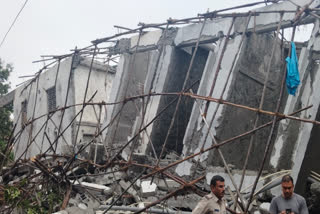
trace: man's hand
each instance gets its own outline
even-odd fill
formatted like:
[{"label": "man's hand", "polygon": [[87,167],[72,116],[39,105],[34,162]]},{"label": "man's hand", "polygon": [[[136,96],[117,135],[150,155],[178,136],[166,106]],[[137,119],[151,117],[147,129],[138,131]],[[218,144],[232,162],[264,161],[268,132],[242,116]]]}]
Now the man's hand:
[{"label": "man's hand", "polygon": [[[282,210],[280,214],[288,214],[285,209],[283,212]],[[294,214],[294,212],[290,212],[290,214]]]}]

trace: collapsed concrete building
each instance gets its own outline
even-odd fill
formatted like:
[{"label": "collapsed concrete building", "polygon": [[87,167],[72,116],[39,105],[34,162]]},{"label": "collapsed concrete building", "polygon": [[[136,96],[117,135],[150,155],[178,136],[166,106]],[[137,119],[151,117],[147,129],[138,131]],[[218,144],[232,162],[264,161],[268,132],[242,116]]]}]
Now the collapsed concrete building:
[{"label": "collapsed concrete building", "polygon": [[[313,172],[320,172],[317,162],[320,94],[316,92],[320,84],[319,59],[319,1],[296,0],[279,2],[245,13],[221,13],[217,11],[198,15],[201,19],[190,24],[194,19],[174,20],[169,18],[168,23],[144,25],[138,29],[128,31],[139,35],[117,40],[115,45],[106,48],[108,58],[120,55],[116,70],[110,71],[108,66],[94,62],[97,46],[126,33],[93,41],[93,49],[83,49],[83,55],[92,54],[92,63],[82,59],[74,66],[75,58],[79,52],[75,52],[72,58],[60,62],[54,67],[16,90],[14,99],[16,126],[16,157],[33,157],[40,153],[54,153],[69,152],[66,170],[79,157],[90,163],[90,167],[106,173],[118,172],[120,167],[137,169],[127,172],[126,182],[120,175],[115,174],[111,180],[95,179],[103,185],[109,185],[116,181],[122,184],[123,194],[130,189],[129,179],[140,184],[135,188],[144,189],[142,183],[147,182],[146,186],[150,187],[154,176],[167,170],[174,174],[170,181],[182,184],[182,190],[195,179],[205,175],[204,181],[196,184],[206,191],[211,178],[214,174],[222,174],[226,179],[226,185],[230,187],[230,198],[233,192],[238,194],[241,202],[248,210],[253,195],[271,189],[273,195],[280,194],[279,179],[282,175],[290,173],[294,178],[297,192],[305,194],[307,182],[320,181]],[[284,38],[283,29],[293,28],[293,35],[297,25],[313,24],[310,39],[304,43],[296,43],[299,60],[300,85],[295,95],[290,95],[283,89],[286,72],[285,58],[291,54],[291,43]],[[185,195],[181,203],[170,201],[170,206],[191,210],[195,204],[194,198],[186,199]],[[56,107],[50,111],[49,90],[55,87]],[[83,155],[83,150],[90,145],[96,145],[89,156]],[[140,166],[149,170],[149,174],[143,176]],[[48,115],[34,122],[38,115]],[[136,201],[138,192],[130,193]],[[94,95],[91,106],[88,102],[89,97]],[[24,111],[33,117],[25,119]],[[150,28],[161,28],[153,31],[145,31]],[[159,196],[154,203],[165,199]],[[183,24],[177,28],[170,25]],[[55,72],[62,69],[68,72]],[[67,108],[58,110],[57,106]],[[258,181],[261,175],[267,175]],[[90,82],[86,83],[87,76]]]},{"label": "collapsed concrete building", "polygon": [[[75,104],[83,103],[85,91],[88,91],[84,102],[101,102],[110,96],[109,93],[115,73],[114,69],[96,61],[93,65],[90,72],[90,67],[91,61],[79,56],[74,56],[61,61],[54,66],[37,74],[39,77],[23,84],[14,91],[14,108],[15,130],[14,135],[17,141],[15,148],[15,158],[23,157],[28,158],[35,156],[53,148],[56,154],[72,153],[77,149],[75,146],[83,143],[87,143],[92,140],[100,126],[105,115],[105,109],[94,106],[89,106],[85,109],[81,106]],[[53,114],[56,110],[67,106],[74,106],[74,108],[66,108],[58,114]],[[87,77],[89,72],[92,73],[89,82],[90,87],[86,88]],[[83,112],[82,118],[78,117],[74,120],[75,116],[80,114]],[[31,121],[38,117],[36,122]],[[99,144],[99,138],[95,140]],[[55,140],[59,141],[56,145]],[[31,122],[32,125],[26,125]],[[60,134],[61,138],[57,139]]]},{"label": "collapsed concrete building", "polygon": [[[249,22],[245,39],[242,45],[241,38],[246,28],[247,17],[236,17],[232,26],[233,18],[219,18],[207,21],[201,34],[202,22],[177,29],[170,29],[165,34],[160,31],[148,32],[138,37],[133,37],[127,45],[127,50],[121,57],[109,102],[121,101],[126,98],[151,92],[166,93],[192,90],[194,94],[224,99],[232,103],[258,108],[261,101],[262,93],[265,83],[266,89],[262,109],[273,112],[276,108],[281,86],[285,59],[288,53],[288,44],[285,53],[281,53],[281,40],[276,41],[275,52],[271,53],[275,36],[272,31],[277,29],[281,14],[266,14],[252,17]],[[136,152],[150,155],[159,154],[164,143],[168,137],[165,149],[168,153],[174,151],[183,158],[212,146],[214,142],[210,135],[214,135],[218,143],[251,130],[256,117],[256,112],[212,102],[208,105],[207,101],[196,101],[186,97],[179,106],[171,132],[167,134],[176,106],[173,105],[142,132],[135,147]],[[306,148],[312,144],[310,136],[313,125],[290,120],[283,120],[272,137],[273,150],[268,157],[269,164],[264,168],[270,172],[293,168],[294,179],[298,178]],[[105,144],[111,146],[124,145],[143,127],[147,124],[175,98],[165,96],[157,97],[153,96],[128,103],[124,107],[120,105],[110,108],[105,124],[109,124],[112,119],[111,115],[116,115],[120,108],[125,108],[117,122],[112,124],[105,132],[106,137]],[[318,99],[311,89],[317,87],[316,75],[318,68],[316,64],[318,20],[305,18],[304,23],[315,23],[311,39],[300,50],[299,66],[302,83],[295,97],[286,94],[280,106],[285,115],[312,104],[313,107],[301,113],[300,117],[315,120],[318,107]],[[232,144],[221,147],[227,163],[231,164],[236,181],[239,184],[249,145],[250,135],[237,140]],[[251,153],[248,162],[248,169],[245,181],[247,185],[253,183],[262,160],[270,130],[266,128],[258,131],[255,135]],[[208,184],[211,176],[218,172],[228,177],[217,151],[213,150],[200,155],[200,165],[210,171],[207,181]],[[191,176],[197,157],[181,163],[175,171],[181,176]],[[265,7],[256,11],[272,11],[293,10],[297,7],[288,2]],[[296,14],[285,14],[281,23],[281,28],[291,27]],[[200,45],[195,55],[185,88],[182,87],[199,37]],[[269,115],[261,115],[256,127],[271,121],[273,117]],[[203,117],[203,113],[209,122],[214,117],[209,132]],[[122,152],[123,158],[127,158],[132,148],[128,147]],[[304,173],[302,177],[307,177],[308,173]],[[267,74],[269,68],[271,74]],[[227,179],[231,186],[231,180]],[[313,61],[310,57],[315,57]]]}]

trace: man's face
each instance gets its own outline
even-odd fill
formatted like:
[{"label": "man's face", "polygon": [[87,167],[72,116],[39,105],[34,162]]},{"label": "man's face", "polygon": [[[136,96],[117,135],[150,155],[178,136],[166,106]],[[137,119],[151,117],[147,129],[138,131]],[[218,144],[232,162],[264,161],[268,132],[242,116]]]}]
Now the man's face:
[{"label": "man's face", "polygon": [[290,181],[288,182],[282,182],[282,190],[284,198],[287,199],[291,198],[292,194],[293,194],[293,190],[294,186],[292,182]]},{"label": "man's face", "polygon": [[215,186],[212,185],[211,187],[211,191],[215,194],[218,199],[222,199],[224,195],[225,191],[225,186],[224,182],[218,181],[217,181]]}]

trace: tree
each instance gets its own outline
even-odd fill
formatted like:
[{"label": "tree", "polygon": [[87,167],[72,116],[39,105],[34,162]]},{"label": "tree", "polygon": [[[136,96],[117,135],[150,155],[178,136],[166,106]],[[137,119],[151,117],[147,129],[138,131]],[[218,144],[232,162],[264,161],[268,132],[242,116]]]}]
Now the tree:
[{"label": "tree", "polygon": [[[0,150],[3,154],[5,151],[5,149],[11,133],[12,125],[13,124],[10,118],[10,116],[12,113],[13,107],[12,103],[3,107],[0,107]],[[0,96],[2,96],[6,94],[10,88],[10,84],[8,81],[9,76],[13,69],[13,67],[9,64],[5,64],[0,58]],[[12,154],[9,154],[10,158],[12,159]],[[0,160],[4,159],[0,156]]]}]

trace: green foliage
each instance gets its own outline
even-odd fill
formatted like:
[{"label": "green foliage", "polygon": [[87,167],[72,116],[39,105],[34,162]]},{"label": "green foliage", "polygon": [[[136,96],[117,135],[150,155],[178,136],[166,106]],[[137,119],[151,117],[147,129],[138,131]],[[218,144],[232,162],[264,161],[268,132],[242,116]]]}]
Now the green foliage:
[{"label": "green foliage", "polygon": [[3,95],[7,93],[10,88],[10,83],[9,85],[8,80],[9,76],[13,69],[12,65],[8,64],[4,65],[6,64],[0,59],[0,95]]},{"label": "green foliage", "polygon": [[[31,187],[28,179],[24,179],[16,186],[6,186],[4,190],[4,194],[5,204],[16,208],[27,214],[47,214],[55,212],[60,207],[62,203],[62,199],[64,195],[64,191],[60,192],[56,184],[52,184],[48,185],[46,189],[36,191],[32,191],[28,192],[27,190],[29,187],[33,189],[34,187],[32,183]],[[23,192],[22,189],[26,189]]]},{"label": "green foliage", "polygon": [[5,188],[4,195],[5,201],[8,203],[13,203],[17,202],[18,199],[21,194],[20,190],[16,187],[12,186],[7,186],[9,187]]},{"label": "green foliage", "polygon": [[38,213],[36,209],[32,208],[28,208],[27,210],[27,214],[37,214]]},{"label": "green foliage", "polygon": [[[12,128],[12,121],[10,120],[10,116],[12,113],[13,107],[12,103],[8,105],[0,108],[0,150],[3,154],[4,153],[6,146],[6,144],[10,135]],[[9,64],[5,64],[0,58],[0,96],[6,94],[10,88],[10,84],[8,81],[9,76],[13,69],[13,67]],[[13,160],[13,154],[11,153],[7,155],[9,155],[9,159]],[[0,159],[1,160],[4,158],[2,157]]]}]

